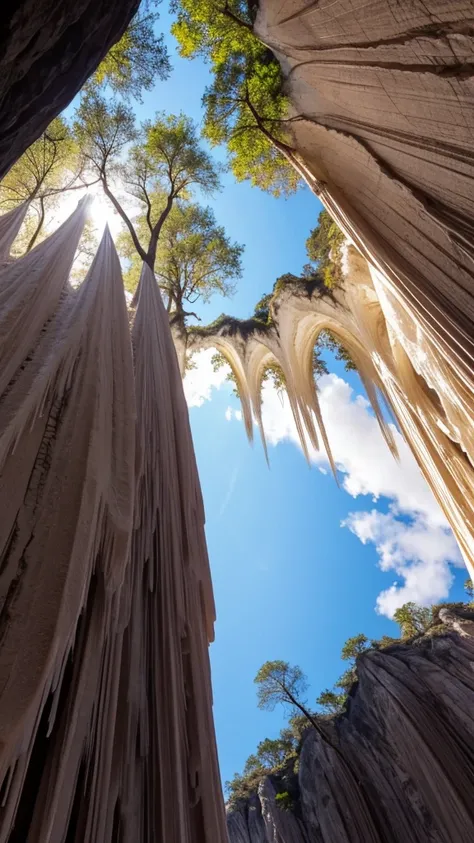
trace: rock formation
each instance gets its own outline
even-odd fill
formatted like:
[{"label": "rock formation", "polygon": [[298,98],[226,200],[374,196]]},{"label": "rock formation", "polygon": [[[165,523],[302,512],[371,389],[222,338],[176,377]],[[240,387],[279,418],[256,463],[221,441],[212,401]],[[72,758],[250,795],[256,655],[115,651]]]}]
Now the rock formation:
[{"label": "rock formation", "polygon": [[115,42],[119,40],[139,5],[140,0],[34,0],[2,0],[0,14],[0,179],[27,148],[46,128],[53,118],[67,106]]},{"label": "rock formation", "polygon": [[[299,117],[292,125],[294,146],[308,171],[308,180],[346,236],[367,261],[371,277],[369,296],[362,291],[350,302],[351,314],[362,330],[362,339],[381,375],[390,379],[391,401],[417,457],[449,517],[466,558],[472,563],[473,543],[472,511],[465,497],[472,499],[472,487],[465,477],[472,471],[474,416],[474,238],[472,189],[474,170],[472,119],[474,87],[474,0],[401,0],[395,4],[376,0],[356,6],[343,0],[282,0],[260,0],[255,32],[274,52],[282,66],[293,113]],[[392,387],[393,371],[387,356],[393,355],[403,387]],[[437,481],[447,459],[453,465],[453,476]],[[416,391],[419,397],[418,421],[412,417]],[[429,444],[423,442],[425,425],[429,431]]]},{"label": "rock formation", "polygon": [[331,462],[330,437],[321,415],[311,363],[314,344],[320,332],[328,329],[340,339],[355,362],[389,448],[395,453],[393,437],[380,409],[378,395],[382,395],[393,413],[426,479],[452,527],[471,575],[474,571],[474,403],[469,394],[461,404],[448,362],[425,339],[414,323],[399,324],[388,304],[389,298],[371,267],[356,249],[346,243],[342,265],[344,283],[330,291],[317,281],[285,284],[275,296],[271,306],[272,321],[267,326],[255,319],[242,322],[228,318],[205,329],[190,329],[185,346],[182,333],[175,332],[175,341],[183,362],[185,347],[188,352],[214,346],[227,358],[237,379],[247,433],[252,438],[253,415],[256,419],[265,446],[260,393],[263,373],[269,364],[277,363],[283,371],[290,403],[303,448],[307,452],[307,440],[317,448],[322,440]]},{"label": "rock formation", "polygon": [[[207,644],[212,637],[214,611],[204,536],[202,506],[185,403],[166,315],[153,277],[144,268],[131,335],[119,263],[107,231],[85,282],[75,291],[67,280],[87,211],[83,204],[56,234],[14,263],[8,251],[25,209],[18,209],[0,223],[0,843],[223,843],[226,837],[213,732]],[[262,0],[256,29],[282,61],[294,110],[303,118],[294,124],[295,145],[310,174],[312,185],[361,256],[352,255],[351,284],[331,297],[305,293],[279,303],[278,330],[229,324],[189,340],[189,349],[215,344],[232,361],[242,396],[247,430],[251,434],[251,410],[260,419],[259,387],[264,364],[275,358],[283,369],[300,435],[316,444],[318,432],[331,453],[311,376],[310,353],[321,326],[334,328],[354,356],[390,447],[393,439],[379,412],[376,389],[383,391],[453,527],[468,564],[473,564],[473,332],[472,115],[474,0],[373,0],[358,7],[343,1]],[[301,754],[299,813],[276,815],[274,780],[229,825],[239,843],[369,842],[466,841],[473,835],[472,638],[464,637],[454,632],[410,649],[400,647],[364,657],[347,716],[329,725],[337,752],[311,733]],[[137,6],[137,0],[7,0],[1,11],[0,176],[71,99],[123,31]]]},{"label": "rock formation", "polygon": [[[275,774],[263,780],[256,793],[229,808],[227,818],[230,843],[422,843],[468,843],[474,834],[474,811],[471,794],[474,783],[474,721],[472,717],[474,640],[474,614],[457,617],[445,609],[441,611],[445,625],[410,644],[395,644],[382,650],[372,650],[360,657],[357,662],[358,682],[353,688],[344,715],[322,721],[322,727],[330,739],[332,747],[311,727],[305,734],[300,754],[298,770],[293,782],[287,773]],[[277,792],[289,795],[285,809],[280,808],[276,797]],[[460,631],[449,631],[452,624]]]},{"label": "rock formation", "polygon": [[[225,827],[212,720],[208,643],[213,634],[214,609],[204,534],[204,515],[179,369],[160,293],[150,269],[144,267],[131,336],[118,257],[107,230],[85,281],[74,290],[67,279],[88,210],[84,202],[63,226],[34,250],[0,269],[0,634],[0,843],[146,843],[153,840],[186,843],[224,843]],[[21,223],[22,210],[9,213],[0,224],[0,247],[7,247]]]}]

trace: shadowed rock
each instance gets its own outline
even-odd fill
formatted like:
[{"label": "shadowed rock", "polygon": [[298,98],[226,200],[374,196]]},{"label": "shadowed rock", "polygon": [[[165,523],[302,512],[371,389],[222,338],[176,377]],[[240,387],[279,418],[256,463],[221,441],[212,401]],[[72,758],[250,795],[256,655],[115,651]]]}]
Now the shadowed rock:
[{"label": "shadowed rock", "polygon": [[115,42],[119,40],[139,5],[140,0],[42,0],[4,0],[0,9],[0,179],[56,116],[67,106]]}]

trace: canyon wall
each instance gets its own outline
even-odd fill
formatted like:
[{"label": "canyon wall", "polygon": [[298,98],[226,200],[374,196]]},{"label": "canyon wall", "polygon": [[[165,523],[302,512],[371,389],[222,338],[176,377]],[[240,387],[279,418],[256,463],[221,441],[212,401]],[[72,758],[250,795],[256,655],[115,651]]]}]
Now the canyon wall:
[{"label": "canyon wall", "polygon": [[213,636],[215,614],[204,532],[204,514],[187,410],[167,316],[155,278],[147,266],[143,269],[136,311],[128,314],[119,260],[107,229],[84,282],[76,289],[69,284],[69,272],[88,212],[84,201],[58,231],[22,258],[8,261],[8,249],[22,221],[23,208],[0,218],[0,421],[0,842],[7,843],[142,843],[172,841],[183,843],[224,843],[226,832],[213,725],[208,645]]},{"label": "canyon wall", "polygon": [[49,124],[70,102],[115,42],[119,40],[139,5],[140,0],[25,0],[3,0],[0,11],[0,179]]},{"label": "canyon wall", "polygon": [[285,809],[280,808],[275,794],[288,791],[288,776],[274,774],[263,780],[256,793],[228,808],[227,822],[230,843],[429,843],[469,843],[474,833],[474,810],[472,800],[474,781],[474,721],[472,714],[474,683],[474,612],[463,617],[441,610],[445,626],[409,644],[395,644],[382,650],[369,651],[357,661],[358,681],[351,691],[346,712],[338,717],[322,719],[321,725],[328,738],[328,743],[311,727],[304,736],[294,785]]},{"label": "canyon wall", "polygon": [[[474,225],[473,221],[474,135],[472,130],[474,95],[474,2],[470,0],[401,0],[397,3],[375,0],[356,6],[343,0],[282,0],[261,0],[255,31],[274,52],[282,67],[294,122],[290,125],[295,150],[309,170],[311,186],[367,264],[372,281],[347,304],[362,333],[362,340],[384,380],[388,376],[392,401],[399,421],[426,476],[448,515],[472,572],[474,546],[472,510],[472,480],[465,481],[473,466],[474,394]],[[390,354],[395,360],[399,384],[392,389],[393,367],[387,363]],[[452,469],[439,481],[445,469],[441,462],[450,462]]]}]

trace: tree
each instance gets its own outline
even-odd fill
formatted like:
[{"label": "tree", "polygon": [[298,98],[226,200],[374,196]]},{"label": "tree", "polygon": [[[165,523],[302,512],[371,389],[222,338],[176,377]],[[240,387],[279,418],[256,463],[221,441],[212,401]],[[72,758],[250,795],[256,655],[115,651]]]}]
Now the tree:
[{"label": "tree", "polygon": [[432,610],[427,607],[422,607],[412,602],[408,602],[395,611],[393,617],[398,624],[400,628],[402,638],[411,638],[415,636],[426,632],[432,621]]},{"label": "tree", "polygon": [[[137,129],[131,109],[120,103],[107,100],[99,94],[89,92],[82,100],[78,109],[75,126],[91,169],[97,174],[105,194],[124,222],[138,256],[154,270],[159,239],[164,225],[177,199],[188,198],[191,190],[198,187],[204,194],[210,194],[219,188],[219,172],[206,151],[199,145],[196,126],[186,115],[157,115],[154,122],[145,122]],[[138,229],[120,196],[123,192],[136,203],[138,222],[144,215],[145,225],[141,243]]]},{"label": "tree", "polygon": [[256,756],[259,763],[264,767],[271,769],[279,767],[285,762],[287,758],[294,750],[294,742],[287,734],[274,739],[266,738],[258,744]]},{"label": "tree", "polygon": [[326,714],[338,714],[343,711],[347,697],[346,693],[338,693],[334,690],[325,689],[316,699],[316,703],[322,707]]},{"label": "tree", "polygon": [[173,7],[178,16],[172,30],[180,46],[180,54],[185,57],[202,56],[211,62],[214,77],[212,85],[206,90],[203,100],[205,108],[204,134],[212,144],[227,144],[231,167],[237,180],[250,179],[252,184],[277,195],[292,193],[305,180],[314,190],[314,180],[291,145],[288,128],[299,116],[288,118],[288,100],[283,91],[283,79],[280,66],[273,54],[253,33],[253,24],[259,3],[242,0],[174,0]]},{"label": "tree", "polygon": [[358,634],[358,635],[351,637],[344,643],[341,653],[341,659],[346,660],[356,661],[357,657],[370,648],[369,639],[363,634]]},{"label": "tree", "polygon": [[7,174],[0,184],[0,206],[6,210],[13,208],[26,201],[30,203],[25,230],[27,237],[22,244],[22,252],[31,250],[42,234],[47,213],[53,211],[64,193],[84,187],[85,183],[83,176],[84,162],[79,147],[67,122],[59,116],[53,121],[45,132],[31,145]]},{"label": "tree", "polygon": [[[222,227],[218,226],[212,210],[183,200],[177,200],[164,224],[158,244],[155,265],[155,274],[161,288],[166,294],[169,312],[183,321],[192,313],[185,312],[185,305],[194,305],[199,298],[207,302],[213,293],[219,293],[224,296],[231,296],[235,289],[234,280],[241,276],[241,257],[244,247],[230,241]],[[121,238],[119,246],[122,255],[128,258],[131,264],[126,278],[132,285],[138,280],[140,269],[140,260],[129,235]],[[141,244],[145,243],[148,232],[146,216],[142,216],[134,222]]]},{"label": "tree", "polygon": [[145,8],[138,11],[122,37],[109,51],[87,84],[87,90],[92,91],[107,85],[113,93],[124,97],[142,101],[142,90],[151,90],[157,78],[164,79],[169,75],[171,67],[163,35],[156,35],[154,25],[160,16],[155,12],[151,12]]},{"label": "tree", "polygon": [[317,346],[321,351],[325,349],[331,352],[338,361],[344,362],[344,368],[346,372],[353,371],[357,371],[357,367],[350,354],[346,349],[343,344],[339,341],[334,333],[327,329],[325,329],[318,334]]},{"label": "tree", "polygon": [[471,578],[467,578],[464,583],[464,588],[468,596],[471,601],[474,599],[474,587],[473,582]]},{"label": "tree", "polygon": [[306,676],[298,666],[292,666],[287,662],[279,660],[265,662],[259,670],[254,680],[258,687],[257,693],[258,701],[258,707],[264,710],[273,710],[277,704],[289,705],[292,709],[298,709],[317,730],[322,731],[313,716],[306,707],[306,703],[303,696],[308,688]]},{"label": "tree", "polygon": [[306,243],[306,248],[309,259],[316,264],[318,271],[320,272],[326,286],[331,289],[341,283],[343,279],[341,267],[341,247],[344,241],[344,235],[326,210],[322,210],[319,215],[317,226],[311,231]]}]

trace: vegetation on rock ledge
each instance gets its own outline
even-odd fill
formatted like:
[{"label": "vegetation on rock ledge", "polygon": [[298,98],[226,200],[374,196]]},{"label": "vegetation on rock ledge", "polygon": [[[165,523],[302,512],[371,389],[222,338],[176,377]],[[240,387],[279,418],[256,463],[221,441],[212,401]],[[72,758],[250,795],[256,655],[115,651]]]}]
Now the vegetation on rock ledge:
[{"label": "vegetation on rock ledge", "polygon": [[[325,723],[344,712],[348,698],[357,680],[357,659],[369,650],[386,648],[395,645],[417,643],[447,630],[438,617],[441,609],[455,610],[462,613],[474,611],[474,602],[464,603],[442,603],[424,608],[410,601],[395,611],[394,618],[400,629],[400,638],[385,636],[378,640],[370,640],[363,634],[356,635],[346,640],[341,652],[341,658],[349,663],[349,667],[339,679],[332,690],[326,688],[316,699],[317,710],[309,707],[306,697],[308,686],[307,679],[301,668],[282,661],[266,662],[257,673],[254,681],[258,687],[258,704],[260,708],[269,709],[280,703],[288,708],[290,713],[288,724],[276,739],[267,738],[260,742],[255,753],[248,757],[242,774],[237,774],[225,784],[229,807],[256,792],[261,781],[270,774],[277,789],[276,801],[280,808],[294,810],[294,797],[288,793],[287,786],[294,779],[304,736],[308,729],[315,727],[324,735]],[[474,592],[472,581],[468,579],[465,584],[466,593],[472,599]]]}]

